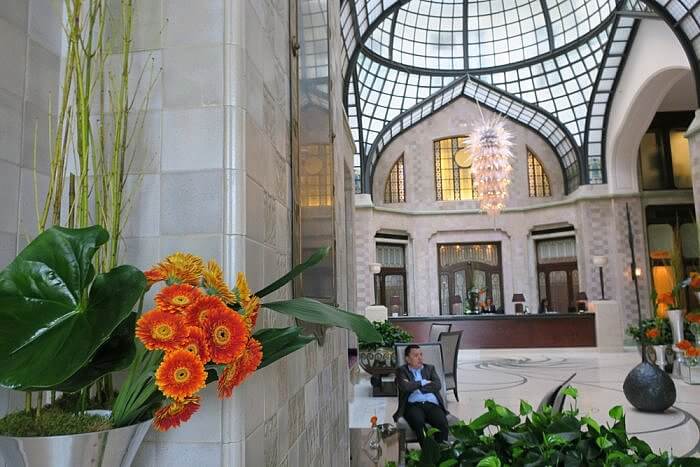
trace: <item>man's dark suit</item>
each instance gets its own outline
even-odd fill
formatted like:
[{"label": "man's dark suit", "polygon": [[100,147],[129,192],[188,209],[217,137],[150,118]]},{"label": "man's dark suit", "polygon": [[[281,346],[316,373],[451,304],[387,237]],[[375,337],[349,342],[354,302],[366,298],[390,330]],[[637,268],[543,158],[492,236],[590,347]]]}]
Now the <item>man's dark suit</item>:
[{"label": "man's dark suit", "polygon": [[[399,402],[398,409],[393,417],[396,422],[400,417],[404,417],[416,434],[421,445],[424,437],[423,429],[426,422],[440,431],[438,441],[447,441],[448,427],[446,416],[447,410],[440,393],[441,381],[433,365],[424,364],[421,373],[422,378],[432,382],[422,386],[420,381],[416,381],[413,374],[406,363],[397,369],[396,379],[399,395]],[[433,393],[440,406],[430,403],[423,403],[415,404],[407,402],[410,395],[414,390],[419,390],[423,393]]]}]

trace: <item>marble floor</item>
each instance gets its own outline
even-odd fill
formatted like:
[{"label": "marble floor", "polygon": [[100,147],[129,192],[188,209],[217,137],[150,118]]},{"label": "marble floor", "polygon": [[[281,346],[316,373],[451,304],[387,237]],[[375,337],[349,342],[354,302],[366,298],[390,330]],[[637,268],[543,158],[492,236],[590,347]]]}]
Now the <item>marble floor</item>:
[{"label": "marble floor", "polygon": [[[448,392],[448,410],[466,421],[483,413],[484,400],[491,398],[517,412],[520,400],[524,399],[536,406],[546,392],[575,372],[576,376],[571,384],[579,390],[578,407],[582,414],[589,414],[600,422],[609,421],[608,409],[619,404],[625,409],[628,432],[646,441],[656,450],[669,450],[675,455],[700,457],[700,385],[692,386],[676,379],[677,400],[674,406],[664,414],[650,414],[637,411],[627,402],[622,391],[622,386],[625,376],[640,360],[636,350],[631,348],[622,353],[600,353],[594,349],[524,349],[502,350],[460,350],[458,362],[459,403],[452,392]],[[393,422],[392,415],[396,408],[397,398],[372,398],[368,375],[360,370],[360,377],[355,385],[350,406],[350,427],[368,427],[370,416],[377,415],[379,423]]]}]

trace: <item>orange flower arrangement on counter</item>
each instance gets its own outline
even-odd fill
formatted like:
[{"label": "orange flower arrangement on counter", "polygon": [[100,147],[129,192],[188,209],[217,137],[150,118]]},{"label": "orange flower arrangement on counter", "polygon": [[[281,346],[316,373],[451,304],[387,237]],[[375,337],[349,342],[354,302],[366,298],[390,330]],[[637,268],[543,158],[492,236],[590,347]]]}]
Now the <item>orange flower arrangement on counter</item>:
[{"label": "orange flower arrangement on counter", "polygon": [[136,335],[147,350],[165,352],[155,374],[156,386],[169,401],[156,412],[153,425],[157,430],[164,431],[177,426],[189,419],[199,408],[200,398],[197,394],[207,382],[207,365],[224,365],[218,384],[219,398],[231,397],[234,389],[259,367],[263,357],[262,346],[252,335],[260,306],[259,298],[252,295],[244,275],[239,272],[235,287],[232,291],[224,281],[222,270],[216,262],[210,261],[205,265],[200,258],[190,254],[176,253],[145,273],[150,286],[165,280],[166,285],[155,297],[155,308],[143,314],[136,324]]}]

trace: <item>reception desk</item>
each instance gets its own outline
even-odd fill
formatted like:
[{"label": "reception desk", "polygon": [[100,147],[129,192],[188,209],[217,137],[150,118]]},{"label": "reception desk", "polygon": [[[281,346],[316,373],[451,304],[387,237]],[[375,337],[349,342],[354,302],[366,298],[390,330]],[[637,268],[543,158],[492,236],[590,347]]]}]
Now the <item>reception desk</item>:
[{"label": "reception desk", "polygon": [[568,314],[501,315],[451,315],[427,317],[414,317],[406,316],[389,318],[390,323],[400,327],[414,336],[414,342],[427,342],[431,323],[452,323],[451,331],[462,331],[460,349],[494,348],[582,347],[596,347],[595,313]]}]

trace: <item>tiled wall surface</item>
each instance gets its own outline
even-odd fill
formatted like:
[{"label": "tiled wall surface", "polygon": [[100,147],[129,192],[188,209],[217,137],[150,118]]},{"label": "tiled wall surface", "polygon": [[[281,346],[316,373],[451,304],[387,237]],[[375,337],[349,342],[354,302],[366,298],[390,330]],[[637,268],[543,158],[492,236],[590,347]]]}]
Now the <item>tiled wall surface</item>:
[{"label": "tiled wall surface", "polygon": [[[60,68],[60,17],[58,6],[48,0],[12,0],[0,2],[0,94],[0,268],[5,267],[16,255],[18,247],[24,246],[36,233],[35,196],[35,179],[40,202],[46,190],[48,167],[48,131],[49,111],[56,108],[56,99]],[[0,415],[21,405],[23,399],[21,394],[0,389]],[[35,130],[36,134],[36,165],[34,154]]]}]

